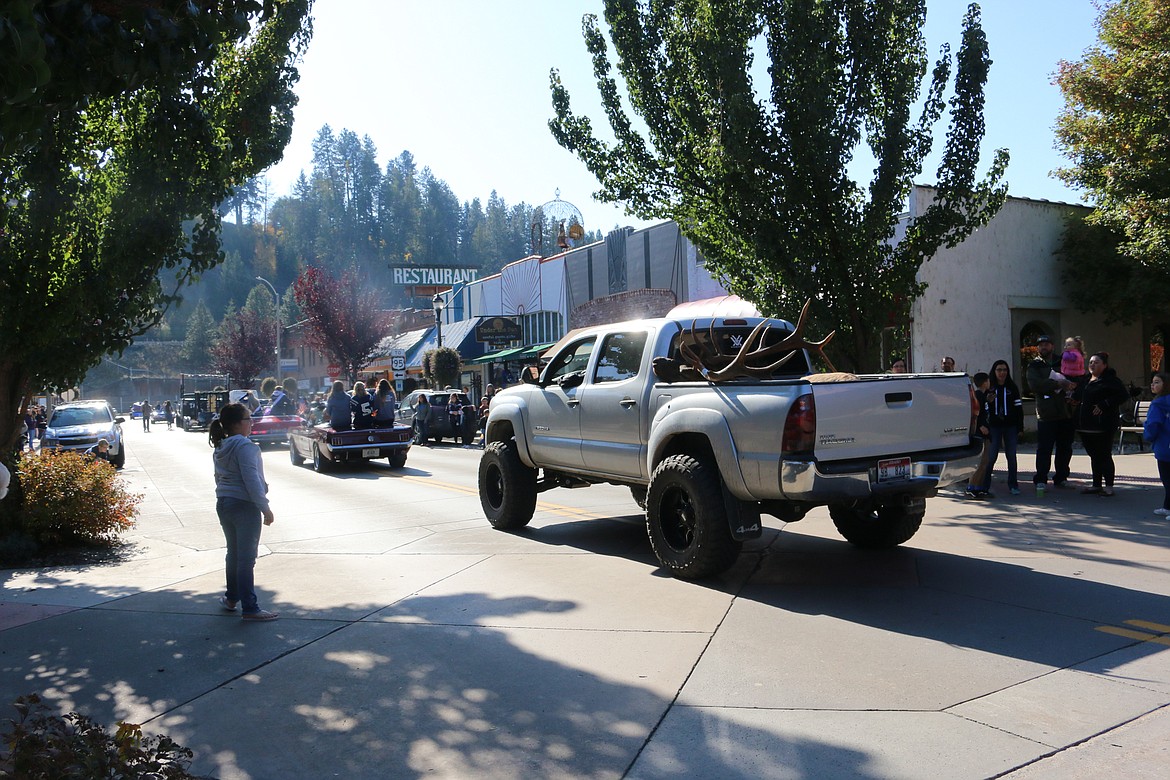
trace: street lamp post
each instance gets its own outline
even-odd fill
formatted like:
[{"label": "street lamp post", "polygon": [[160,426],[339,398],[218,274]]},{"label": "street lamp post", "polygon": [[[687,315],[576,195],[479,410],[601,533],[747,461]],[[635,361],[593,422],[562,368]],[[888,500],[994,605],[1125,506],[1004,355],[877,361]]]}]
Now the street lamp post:
[{"label": "street lamp post", "polygon": [[432,299],[437,335],[437,348],[442,348],[441,315],[444,305],[444,301],[441,294],[436,293]]},{"label": "street lamp post", "polygon": [[256,276],[255,279],[266,285],[273,293],[276,300],[276,354],[274,379],[279,384],[282,380],[280,375],[281,371],[280,357],[281,353],[280,346],[282,325],[281,327],[280,315],[281,303],[280,296],[273,285],[269,281],[262,277]]}]

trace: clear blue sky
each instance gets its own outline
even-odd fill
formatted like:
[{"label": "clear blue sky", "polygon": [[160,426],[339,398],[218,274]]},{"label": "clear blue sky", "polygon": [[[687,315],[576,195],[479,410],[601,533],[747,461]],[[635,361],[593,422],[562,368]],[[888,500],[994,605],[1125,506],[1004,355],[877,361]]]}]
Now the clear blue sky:
[{"label": "clear blue sky", "polygon": [[[582,14],[601,13],[601,0],[428,0],[316,0],[313,40],[301,66],[294,134],[283,161],[268,171],[271,198],[288,194],[299,172],[311,169],[311,141],[324,124],[370,136],[378,148],[380,165],[406,150],[449,184],[460,201],[486,200],[493,188],[510,204],[522,201],[535,205],[554,198],[556,189],[583,212],[587,228],[607,231],[619,224],[646,225],[591,197],[597,183],[577,159],[554,142],[546,124],[552,113],[548,72],[558,67],[571,93],[576,112],[589,115],[600,132],[609,130],[598,105],[590,61],[580,33]],[[1064,102],[1051,80],[1060,59],[1075,60],[1096,41],[1093,0],[986,0],[980,4],[994,62],[987,88],[985,162],[994,148],[1008,147],[1012,158],[1008,173],[1011,195],[1074,202],[1083,198],[1048,174],[1065,161],[1053,147],[1053,122]],[[928,0],[927,41],[933,56],[945,41],[957,48],[966,1]],[[932,183],[937,159],[929,161],[918,183]],[[939,123],[935,148],[940,149],[946,125]]]}]

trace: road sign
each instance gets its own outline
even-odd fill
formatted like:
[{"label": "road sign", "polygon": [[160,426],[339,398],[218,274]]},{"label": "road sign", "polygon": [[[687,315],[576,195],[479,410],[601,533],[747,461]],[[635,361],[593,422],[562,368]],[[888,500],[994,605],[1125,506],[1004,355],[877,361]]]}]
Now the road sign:
[{"label": "road sign", "polygon": [[406,366],[405,356],[391,356],[391,369],[396,372],[405,370]]}]

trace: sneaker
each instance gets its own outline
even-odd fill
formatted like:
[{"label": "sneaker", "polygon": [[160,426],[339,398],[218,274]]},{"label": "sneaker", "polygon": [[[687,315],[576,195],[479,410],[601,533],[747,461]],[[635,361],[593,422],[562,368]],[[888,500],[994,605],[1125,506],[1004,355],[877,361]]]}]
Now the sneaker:
[{"label": "sneaker", "polygon": [[987,490],[981,490],[977,492],[977,498],[984,499],[991,499],[995,497],[993,493]]},{"label": "sneaker", "polygon": [[242,619],[246,621],[272,621],[278,619],[279,614],[264,610],[260,610],[253,613],[242,613]]},{"label": "sneaker", "polygon": [[1105,497],[1114,497],[1114,492],[1113,488],[1109,487],[1101,488],[1100,496]]},{"label": "sneaker", "polygon": [[221,606],[225,611],[234,612],[237,607],[237,603],[233,601],[228,600],[226,596],[222,596],[218,599]]},{"label": "sneaker", "polygon": [[1012,487],[1014,488],[1010,488],[1010,494],[1014,496],[1019,494],[1020,496],[1021,492],[1019,488],[1016,488]]},{"label": "sneaker", "polygon": [[1097,486],[1082,488],[1081,493],[1084,494],[1100,494],[1103,489]]},{"label": "sneaker", "polygon": [[1154,510],[1154,514],[1162,516],[1170,516],[1170,509],[1162,508],[1161,507]]}]

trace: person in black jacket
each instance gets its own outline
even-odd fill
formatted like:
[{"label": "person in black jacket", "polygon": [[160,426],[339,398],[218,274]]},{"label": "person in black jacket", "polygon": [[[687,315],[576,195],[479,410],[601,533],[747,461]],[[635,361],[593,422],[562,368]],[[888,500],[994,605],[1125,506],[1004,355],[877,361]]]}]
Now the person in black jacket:
[{"label": "person in black jacket", "polygon": [[1011,495],[1020,495],[1017,468],[1017,448],[1018,436],[1023,428],[1022,397],[1020,392],[1010,375],[1010,367],[1005,360],[997,360],[989,370],[990,384],[985,397],[985,403],[990,444],[987,469],[980,492],[989,496],[991,477],[1000,451],[1005,452],[1008,468],[1008,484]]},{"label": "person in black jacket", "polygon": [[1119,423],[1120,407],[1129,398],[1127,388],[1109,365],[1109,353],[1099,352],[1092,355],[1088,362],[1090,380],[1079,387],[1074,399],[1079,401],[1076,427],[1086,452],[1090,458],[1093,482],[1091,487],[1083,488],[1082,493],[1112,496],[1115,472],[1115,467],[1112,456],[1112,440]]}]

